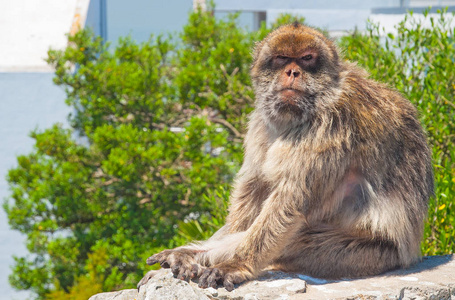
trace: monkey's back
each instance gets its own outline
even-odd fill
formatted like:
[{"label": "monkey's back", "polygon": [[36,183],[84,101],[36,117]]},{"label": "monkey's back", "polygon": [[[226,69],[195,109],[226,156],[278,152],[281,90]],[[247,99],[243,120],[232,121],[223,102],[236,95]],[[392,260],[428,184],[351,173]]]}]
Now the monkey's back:
[{"label": "monkey's back", "polygon": [[[434,184],[431,160],[431,152],[428,146],[425,135],[417,116],[417,112],[413,105],[399,93],[389,88],[385,85],[366,78],[361,70],[351,65],[343,78],[345,84],[339,100],[339,110],[343,110],[346,115],[346,128],[351,131],[352,163],[359,171],[365,179],[365,183],[362,187],[362,191],[367,199],[362,199],[363,203],[358,204],[357,208],[362,210],[355,222],[349,225],[362,230],[366,230],[374,236],[382,237],[390,240],[397,244],[402,265],[406,266],[414,262],[418,259],[420,251],[420,243],[423,232],[423,224],[427,211],[429,199],[434,191]],[[344,219],[351,222],[349,218]]]}]

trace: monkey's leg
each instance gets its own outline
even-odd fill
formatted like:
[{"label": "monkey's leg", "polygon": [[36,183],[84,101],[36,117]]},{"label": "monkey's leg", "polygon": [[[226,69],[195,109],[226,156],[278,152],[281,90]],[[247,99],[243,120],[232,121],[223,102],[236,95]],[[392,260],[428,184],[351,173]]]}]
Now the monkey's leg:
[{"label": "monkey's leg", "polygon": [[297,232],[294,237],[290,239],[282,254],[274,262],[274,266],[284,271],[291,272],[297,272],[317,277],[331,279],[348,278],[352,278],[364,276],[376,275],[400,267],[400,262],[398,248],[392,241],[366,235],[352,235],[339,229],[327,227],[319,227],[321,228],[303,229]]}]

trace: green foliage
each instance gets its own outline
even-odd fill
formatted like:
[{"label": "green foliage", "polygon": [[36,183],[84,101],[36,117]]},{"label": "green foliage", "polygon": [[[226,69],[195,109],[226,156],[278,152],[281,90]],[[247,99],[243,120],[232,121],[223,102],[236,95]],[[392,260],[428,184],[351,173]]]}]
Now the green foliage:
[{"label": "green foliage", "polygon": [[65,299],[72,300],[85,300],[102,290],[103,285],[103,281],[105,281],[104,274],[105,268],[108,258],[106,249],[100,248],[88,254],[87,267],[86,265],[87,274],[78,276],[75,280],[74,284],[70,288],[68,292],[61,288],[59,280],[55,280],[55,290],[46,295],[46,299],[51,300]]},{"label": "green foliage", "polygon": [[210,214],[191,216],[182,221],[179,221],[178,226],[179,229],[175,238],[176,245],[182,245],[195,240],[205,240],[209,238],[224,224],[228,206],[229,193],[226,187],[220,186],[218,189],[203,197],[204,201],[207,201],[207,207],[210,207]]},{"label": "green foliage", "polygon": [[432,146],[436,186],[435,196],[430,203],[429,216],[425,229],[425,239],[422,245],[423,254],[430,255],[451,253],[455,252],[455,207],[453,202],[455,195],[455,68],[453,68],[455,55],[454,26],[454,16],[444,11],[440,11],[437,19],[429,15],[428,11],[424,13],[426,22],[432,26],[423,26],[424,21],[418,21],[411,12],[396,28],[396,34],[390,33],[384,37],[380,37],[382,32],[378,26],[371,24],[366,35],[355,32],[351,35],[343,38],[340,43],[345,50],[345,56],[349,59],[357,62],[368,70],[373,78],[386,83],[397,89],[413,102],[420,112],[420,118],[428,135],[429,142]]},{"label": "green foliage", "polygon": [[305,18],[297,15],[287,14],[279,14],[279,15],[272,26],[272,29],[278,28],[280,26],[293,23],[296,22],[301,23],[305,23]]},{"label": "green foliage", "polygon": [[[9,171],[11,197],[4,205],[11,227],[27,234],[27,246],[31,255],[17,258],[10,281],[15,288],[33,290],[39,299],[80,299],[97,292],[133,287],[147,270],[144,259],[164,248],[176,247],[190,240],[208,238],[224,223],[229,195],[229,187],[242,159],[242,140],[254,97],[248,73],[251,60],[250,52],[255,42],[262,39],[269,31],[264,25],[258,32],[249,33],[236,27],[234,15],[226,20],[216,20],[211,12],[196,11],[190,15],[189,22],[177,39],[159,36],[139,45],[128,38],[122,39],[116,49],[110,50],[88,31],[81,31],[69,38],[69,46],[63,51],[49,51],[48,62],[56,68],[55,83],[64,87],[67,94],[67,103],[74,109],[70,118],[71,130],[58,125],[43,131],[30,133],[36,144],[32,153],[18,157],[18,167]],[[401,24],[396,35],[381,39],[379,28],[372,26],[366,35],[356,32],[340,41],[349,59],[356,60],[370,71],[373,77],[397,88],[417,105],[433,148],[437,185],[436,197],[431,204],[423,250],[425,254],[451,253],[454,249],[454,208],[451,201],[455,195],[454,105],[455,74],[452,67],[454,54],[453,33],[445,19],[430,31],[416,22],[411,30]],[[299,19],[284,14],[273,27]]]}]

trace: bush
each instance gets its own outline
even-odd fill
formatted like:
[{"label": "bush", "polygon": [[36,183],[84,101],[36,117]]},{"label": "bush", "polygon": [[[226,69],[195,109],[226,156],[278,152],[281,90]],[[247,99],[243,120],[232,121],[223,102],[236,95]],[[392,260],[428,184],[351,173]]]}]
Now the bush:
[{"label": "bush", "polygon": [[[10,281],[15,288],[33,290],[38,298],[61,299],[81,299],[97,292],[133,287],[146,271],[145,259],[156,251],[180,245],[192,239],[208,238],[224,221],[230,184],[242,160],[242,139],[254,97],[248,73],[251,47],[269,32],[264,26],[257,32],[249,33],[237,27],[233,16],[226,20],[216,20],[210,12],[196,11],[190,15],[189,22],[178,38],[152,37],[148,43],[137,44],[128,38],[121,40],[118,47],[111,50],[87,30],[69,37],[69,46],[63,51],[50,51],[48,62],[56,68],[55,83],[66,88],[68,105],[75,111],[70,117],[71,130],[58,125],[44,131],[30,133],[36,144],[31,154],[18,157],[18,167],[9,171],[8,178],[11,189],[11,199],[4,204],[11,226],[27,235],[27,245],[31,255],[17,258]],[[407,29],[401,23],[396,37],[391,35],[383,42],[379,37],[379,29],[373,26],[366,35],[355,33],[340,40],[348,59],[355,60],[370,70],[372,77],[396,87],[417,105],[433,148],[437,185],[437,196],[432,200],[423,249],[424,254],[452,253],[454,249],[454,216],[451,200],[454,196],[454,109],[454,71],[446,66],[453,65],[454,43],[444,19],[438,28],[429,30],[416,23],[413,29]],[[284,15],[277,24],[296,19]]]}]

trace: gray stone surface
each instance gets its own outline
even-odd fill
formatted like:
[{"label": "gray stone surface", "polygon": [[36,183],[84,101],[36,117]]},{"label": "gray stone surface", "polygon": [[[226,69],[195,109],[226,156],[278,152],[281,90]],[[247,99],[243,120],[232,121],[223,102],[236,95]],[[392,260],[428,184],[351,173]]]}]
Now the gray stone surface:
[{"label": "gray stone surface", "polygon": [[378,276],[361,279],[349,280],[330,281],[297,274],[290,274],[279,272],[268,272],[256,280],[239,285],[233,292],[227,292],[224,288],[212,289],[199,289],[194,281],[189,283],[174,278],[169,270],[162,270],[138,291],[134,289],[94,295],[88,300],[124,300],[181,299],[232,299],[238,300],[243,299],[247,300],[266,299],[363,299],[448,299],[455,300],[455,257],[451,255],[443,256],[425,257],[422,262],[406,270],[397,270]]},{"label": "gray stone surface", "polygon": [[126,289],[128,290],[124,290],[113,292],[103,293],[97,294],[91,297],[90,296],[90,300],[105,300],[109,299],[116,300],[127,300],[138,299],[138,293],[137,289]]},{"label": "gray stone surface", "polygon": [[142,287],[138,296],[138,299],[145,300],[150,300],[159,299],[168,300],[179,299],[183,300],[200,299],[210,299],[204,294],[204,290],[198,288],[184,281],[175,279],[172,274],[169,270],[164,270],[160,272],[154,277],[143,287]]}]

